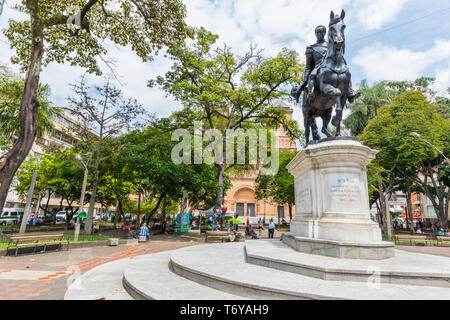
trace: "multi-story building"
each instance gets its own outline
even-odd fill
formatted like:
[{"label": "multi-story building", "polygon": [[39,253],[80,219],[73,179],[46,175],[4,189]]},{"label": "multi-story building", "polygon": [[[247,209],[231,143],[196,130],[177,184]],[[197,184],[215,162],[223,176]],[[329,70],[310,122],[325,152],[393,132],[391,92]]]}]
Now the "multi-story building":
[{"label": "multi-story building", "polygon": [[[77,135],[76,127],[80,127],[82,125],[76,120],[76,113],[69,108],[63,107],[61,109],[62,113],[54,119],[54,130],[51,132],[45,132],[43,136],[36,139],[32,147],[31,152],[35,155],[44,156],[46,147],[57,147],[63,149],[68,149],[72,147],[74,143],[78,140]],[[7,197],[5,205],[5,208],[24,208],[25,206],[26,199],[20,199],[15,190],[15,185],[13,181]],[[51,195],[49,202],[49,210],[55,210],[61,208],[61,199]],[[47,203],[48,197],[43,197],[40,203]],[[63,200],[62,205],[63,209],[69,205]],[[94,136],[99,136],[96,132],[91,130],[90,133]],[[101,208],[100,204],[96,204],[95,207],[97,209]],[[74,206],[80,205],[77,203],[72,205]]]},{"label": "multi-story building", "polygon": [[[258,170],[250,170],[241,175],[235,175],[230,177],[232,186],[227,192],[224,198],[226,207],[244,217],[248,217],[252,220],[260,219],[258,217],[266,217],[266,220],[271,218],[276,219],[284,217],[289,222],[289,209],[287,204],[281,204],[275,203],[270,199],[257,200],[255,193],[255,181],[258,175]],[[284,128],[280,127],[272,132],[277,138],[277,145],[279,149],[297,151],[296,143],[289,138]],[[292,120],[293,110],[279,100],[275,105],[275,107],[288,110],[286,116],[287,120]],[[292,216],[296,215],[294,206],[292,209]]]}]

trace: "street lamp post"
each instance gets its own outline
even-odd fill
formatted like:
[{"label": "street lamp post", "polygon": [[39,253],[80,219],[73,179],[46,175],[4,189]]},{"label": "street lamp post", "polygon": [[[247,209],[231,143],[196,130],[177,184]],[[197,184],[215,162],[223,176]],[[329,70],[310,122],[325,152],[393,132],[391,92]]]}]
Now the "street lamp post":
[{"label": "street lamp post", "polygon": [[449,162],[449,160],[439,149],[429,142],[422,138],[421,138],[420,134],[419,134],[415,132],[411,132],[410,135],[410,136],[420,140],[426,143],[435,149],[439,154],[443,156],[446,161]]},{"label": "street lamp post", "polygon": [[77,217],[76,222],[74,236],[74,241],[78,241],[79,234],[80,228],[80,220],[79,216],[83,209],[84,200],[86,187],[88,175],[88,169],[87,165],[89,161],[85,164],[82,159],[82,155],[77,155],[76,158],[78,160],[82,163],[85,169],[83,182],[81,194],[79,208]]}]

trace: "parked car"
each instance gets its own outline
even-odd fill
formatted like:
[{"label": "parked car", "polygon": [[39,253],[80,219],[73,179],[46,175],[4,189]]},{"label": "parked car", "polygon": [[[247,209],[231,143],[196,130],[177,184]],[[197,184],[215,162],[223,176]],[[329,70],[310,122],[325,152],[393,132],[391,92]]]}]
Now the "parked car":
[{"label": "parked car", "polygon": [[17,214],[16,212],[4,211],[6,212],[2,212],[2,214],[0,217],[0,224],[3,225],[12,225],[16,223],[17,223]]},{"label": "parked car", "polygon": [[67,211],[59,211],[56,215],[56,221],[59,222],[65,222],[67,221],[67,217],[68,213]]},{"label": "parked car", "polygon": [[13,225],[17,223],[18,221],[18,216],[23,216],[24,209],[22,208],[4,208],[4,209],[0,216],[0,224],[3,225]]}]

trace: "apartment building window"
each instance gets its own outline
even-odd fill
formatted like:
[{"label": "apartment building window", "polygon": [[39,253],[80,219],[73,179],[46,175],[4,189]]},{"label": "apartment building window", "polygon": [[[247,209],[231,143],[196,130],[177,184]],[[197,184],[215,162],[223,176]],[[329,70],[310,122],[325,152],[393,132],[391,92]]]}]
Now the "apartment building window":
[{"label": "apartment building window", "polygon": [[63,141],[70,144],[74,144],[74,143],[76,140],[67,134],[59,130],[55,130],[54,135],[55,138],[59,140]]}]

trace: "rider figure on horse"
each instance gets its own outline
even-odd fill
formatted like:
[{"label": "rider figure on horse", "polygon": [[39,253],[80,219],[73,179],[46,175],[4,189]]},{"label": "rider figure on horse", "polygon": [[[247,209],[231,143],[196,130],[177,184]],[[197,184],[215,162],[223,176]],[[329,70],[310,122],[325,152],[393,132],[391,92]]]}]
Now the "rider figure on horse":
[{"label": "rider figure on horse", "polygon": [[[326,27],[322,25],[315,28],[315,33],[317,40],[316,44],[311,45],[306,48],[306,62],[305,69],[303,77],[303,81],[299,87],[292,90],[292,95],[296,98],[297,104],[301,93],[306,86],[307,89],[307,99],[313,100],[314,98],[315,80],[320,66],[324,59],[327,53],[327,41],[325,40],[325,36],[327,31]],[[357,95],[352,88],[351,82],[350,84],[348,94],[348,99],[351,104]],[[335,18],[339,19],[338,14]]]},{"label": "rider figure on horse", "polygon": [[[305,130],[305,141],[308,145],[311,132],[314,139],[316,141],[321,139],[315,120],[319,116],[322,120],[322,128],[321,132],[328,138],[334,137],[327,128],[330,122],[336,128],[334,136],[337,137],[341,135],[341,125],[344,108],[348,102],[353,103],[355,99],[359,97],[361,93],[355,93],[352,88],[351,81],[351,73],[346,62],[344,57],[345,49],[345,30],[346,26],[344,22],[345,12],[343,9],[341,14],[337,15],[331,10],[328,34],[325,26],[318,26],[315,31],[317,39],[316,43],[307,47],[306,54],[306,68],[301,86],[292,88],[291,95],[298,101],[303,90],[302,110]],[[335,107],[335,116],[332,115],[334,105]],[[327,32],[328,38],[325,42],[325,35]]]}]

